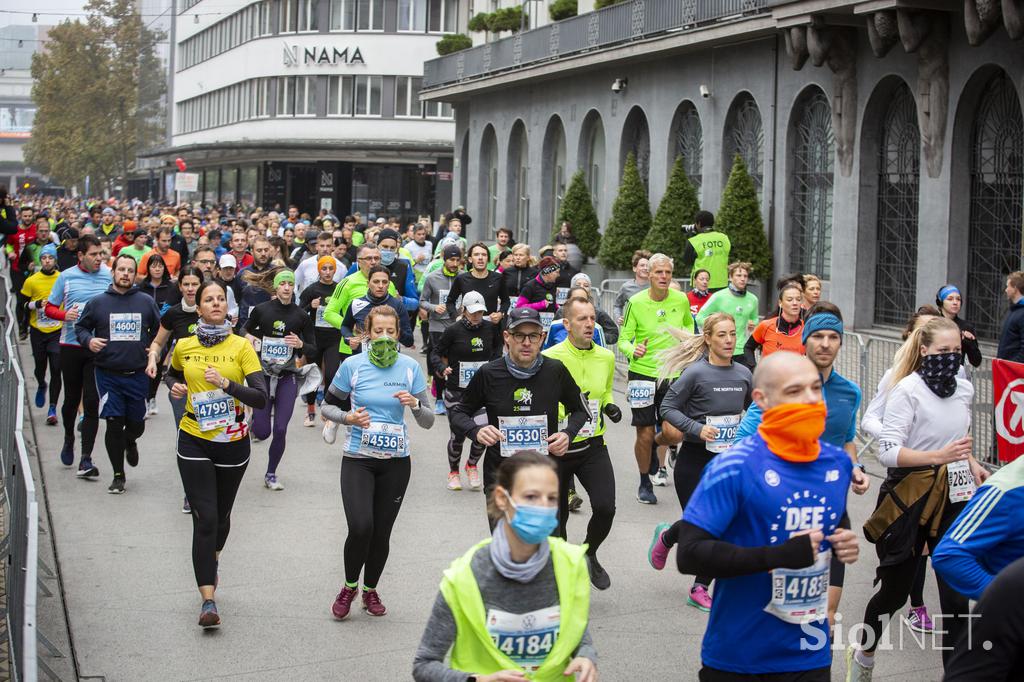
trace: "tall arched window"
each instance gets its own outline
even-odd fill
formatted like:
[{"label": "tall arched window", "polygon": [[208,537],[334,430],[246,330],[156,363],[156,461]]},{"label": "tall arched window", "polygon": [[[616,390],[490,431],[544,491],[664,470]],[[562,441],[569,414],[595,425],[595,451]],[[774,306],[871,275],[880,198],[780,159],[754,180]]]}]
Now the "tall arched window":
[{"label": "tall arched window", "polygon": [[484,210],[485,224],[480,228],[484,230],[484,235],[489,235],[496,226],[498,198],[498,153],[496,135],[493,127],[489,125],[484,130],[481,144],[480,163],[480,200]]},{"label": "tall arched window", "polygon": [[724,144],[725,157],[723,165],[726,182],[732,168],[734,155],[738,154],[744,162],[757,190],[759,199],[762,195],[763,181],[763,159],[764,137],[761,115],[754,99],[749,93],[741,93],[733,103],[728,116]]},{"label": "tall arched window", "polygon": [[668,163],[673,164],[677,156],[682,156],[684,169],[690,181],[700,197],[702,181],[703,135],[701,122],[697,111],[693,103],[687,101],[679,106],[672,128],[671,154]]},{"label": "tall arched window", "polygon": [[467,131],[463,137],[459,160],[459,199],[458,203],[465,205],[468,200],[469,176],[469,132]]},{"label": "tall arched window", "polygon": [[508,170],[509,224],[514,233],[514,237],[517,242],[528,240],[528,221],[529,207],[528,184],[528,142],[524,125],[522,121],[517,121],[513,127],[509,145],[508,164]]},{"label": "tall arched window", "polygon": [[797,105],[790,134],[792,142],[792,157],[790,235],[790,269],[805,273],[813,273],[825,279],[830,278],[834,161],[835,151],[829,100],[820,89],[815,88]]},{"label": "tall arched window", "polygon": [[998,336],[1003,308],[1005,280],[1007,273],[1021,269],[1022,235],[1024,220],[1022,213],[1022,196],[1024,189],[1024,123],[1017,94],[1012,81],[1001,71],[990,78],[980,98],[972,132],[971,167],[971,193],[966,304],[965,316],[975,325],[978,333],[985,337],[994,338]]},{"label": "tall arched window", "polygon": [[878,172],[878,191],[874,322],[878,324],[901,325],[916,308],[916,285],[920,159],[921,141],[914,97],[907,85],[902,82],[891,95],[881,126]]},{"label": "tall arched window", "polygon": [[621,172],[625,167],[626,159],[629,153],[633,153],[636,159],[637,167],[642,181],[646,188],[649,180],[650,158],[650,138],[647,118],[641,107],[635,106],[627,116],[623,128],[622,139],[620,147],[620,179]]},{"label": "tall arched window", "polygon": [[[567,155],[564,128],[560,118],[554,116],[549,122],[543,146],[543,166],[546,177],[542,205],[547,209],[542,215],[548,222],[547,229],[551,230],[555,224],[561,204],[565,194],[567,179]],[[545,240],[548,233],[544,233]]]},{"label": "tall arched window", "polygon": [[605,138],[602,121],[597,111],[592,110],[587,115],[583,123],[578,157],[581,161],[581,168],[584,172],[585,179],[590,192],[595,211],[600,216],[599,202],[602,192],[604,178],[603,169],[606,155]]}]

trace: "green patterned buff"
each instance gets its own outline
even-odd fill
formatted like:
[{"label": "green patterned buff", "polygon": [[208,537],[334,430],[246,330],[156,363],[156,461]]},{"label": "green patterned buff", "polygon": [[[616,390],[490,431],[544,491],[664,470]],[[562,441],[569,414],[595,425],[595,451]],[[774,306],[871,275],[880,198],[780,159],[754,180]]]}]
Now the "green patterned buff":
[{"label": "green patterned buff", "polygon": [[375,365],[382,368],[386,368],[395,364],[398,354],[398,345],[397,340],[385,335],[369,341],[368,354],[369,360]]}]

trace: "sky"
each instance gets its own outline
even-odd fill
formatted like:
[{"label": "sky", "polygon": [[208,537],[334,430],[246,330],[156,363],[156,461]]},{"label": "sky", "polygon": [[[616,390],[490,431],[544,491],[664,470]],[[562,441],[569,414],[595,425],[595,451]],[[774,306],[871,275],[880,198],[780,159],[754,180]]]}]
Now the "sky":
[{"label": "sky", "polygon": [[83,0],[37,0],[27,3],[22,0],[0,0],[0,27],[12,24],[27,24],[31,22],[31,14],[24,12],[39,12],[39,23],[50,24],[57,24],[67,18],[73,19],[84,14],[83,5]]}]

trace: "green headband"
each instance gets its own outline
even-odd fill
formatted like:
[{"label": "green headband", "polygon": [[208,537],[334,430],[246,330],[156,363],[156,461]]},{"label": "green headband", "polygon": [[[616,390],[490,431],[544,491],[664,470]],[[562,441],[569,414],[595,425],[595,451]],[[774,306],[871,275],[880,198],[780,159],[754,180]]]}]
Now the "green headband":
[{"label": "green headband", "polygon": [[283,282],[289,282],[293,284],[295,283],[295,277],[293,272],[289,270],[282,270],[275,275],[273,282],[275,288]]}]

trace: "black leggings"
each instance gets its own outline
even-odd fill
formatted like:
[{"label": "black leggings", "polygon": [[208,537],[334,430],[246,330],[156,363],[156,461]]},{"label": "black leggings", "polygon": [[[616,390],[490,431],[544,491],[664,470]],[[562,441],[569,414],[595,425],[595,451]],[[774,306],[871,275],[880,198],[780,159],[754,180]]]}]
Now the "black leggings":
[{"label": "black leggings", "polygon": [[[685,510],[687,503],[700,482],[702,473],[705,467],[716,454],[707,450],[704,443],[692,443],[685,440],[678,445],[678,454],[673,474],[675,490],[682,510]],[[710,585],[712,577],[704,575],[696,575],[694,581],[694,585],[701,585],[706,587]],[[672,536],[672,545],[676,541],[678,530],[676,527]]]},{"label": "black leggings", "polygon": [[34,361],[34,376],[39,386],[46,385],[46,373],[48,367],[50,376],[49,389],[49,405],[56,405],[59,398],[62,386],[60,359],[59,331],[44,333],[33,327],[30,330],[30,344]]},{"label": "black leggings", "polygon": [[61,412],[65,445],[73,445],[75,440],[76,421],[80,403],[84,414],[81,433],[81,452],[83,460],[90,458],[94,447],[98,428],[98,393],[94,373],[93,355],[88,349],[78,346],[62,345],[60,349],[61,361],[61,371],[65,394]]},{"label": "black leggings", "polygon": [[348,534],[344,546],[345,581],[350,584],[357,583],[362,571],[364,588],[375,589],[388,559],[391,531],[399,513],[409,480],[411,468],[409,458],[375,459],[343,456],[341,470],[341,489],[343,505],[348,526]]},{"label": "black leggings", "polygon": [[615,514],[615,484],[614,473],[607,448],[602,437],[594,437],[587,448],[579,452],[568,453],[561,457],[553,457],[558,469],[559,487],[559,525],[556,534],[565,540],[567,521],[569,516],[568,503],[569,490],[573,487],[574,476],[578,478],[589,496],[592,512],[584,542],[588,545],[587,553],[594,556],[600,546],[609,534]]},{"label": "black leggings", "polygon": [[910,594],[910,607],[919,607],[924,606],[924,600],[923,593],[928,563],[928,556],[921,556],[919,558],[913,583],[912,584]]},{"label": "black leggings", "polygon": [[122,416],[106,418],[105,444],[114,474],[123,477],[125,472],[124,468],[125,450],[128,445],[134,445],[144,432],[145,422],[131,421]]},{"label": "black leggings", "polygon": [[[458,473],[465,441],[465,437],[458,437],[452,431],[447,447],[449,465],[451,473]],[[476,466],[484,453],[485,447],[475,441],[471,441],[469,457],[468,455],[467,466]]]},{"label": "black leggings", "polygon": [[235,498],[249,461],[250,441],[248,436],[234,442],[214,442],[199,438],[179,430],[177,446],[177,462],[185,493],[190,505],[193,524],[192,558],[197,586],[215,586],[217,571],[217,554],[223,549],[230,530],[230,517]]},{"label": "black leggings", "polygon": [[[316,342],[317,348],[317,355],[307,360],[318,365],[321,369],[323,386],[325,392],[332,382],[341,363],[341,353],[339,349],[339,336],[322,340],[319,335]],[[308,405],[315,405],[317,391],[314,390],[304,396],[304,402]]]}]

